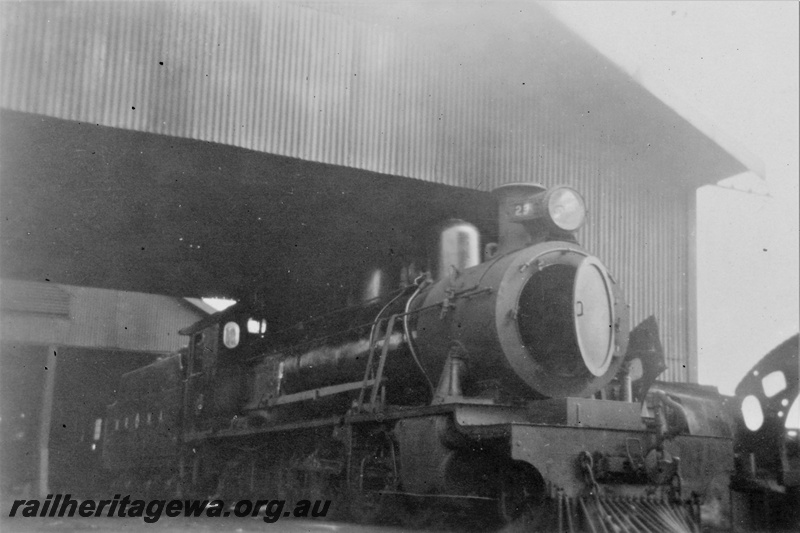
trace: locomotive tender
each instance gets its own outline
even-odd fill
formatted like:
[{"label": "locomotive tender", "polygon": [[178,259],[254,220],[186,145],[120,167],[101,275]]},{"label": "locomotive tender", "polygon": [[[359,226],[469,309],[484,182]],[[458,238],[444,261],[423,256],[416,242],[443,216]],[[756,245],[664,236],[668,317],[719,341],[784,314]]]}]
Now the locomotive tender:
[{"label": "locomotive tender", "polygon": [[189,348],[124,376],[117,402],[109,407],[104,436],[104,465],[114,474],[118,490],[154,495],[236,498],[326,498],[357,520],[371,521],[406,512],[418,518],[425,508],[493,509],[499,522],[528,521],[547,531],[604,530],[697,531],[702,508],[725,509],[733,456],[732,423],[719,395],[705,387],[654,382],[664,362],[654,318],[630,330],[623,292],[601,261],[579,245],[574,237],[587,215],[583,198],[573,188],[517,184],[498,188],[498,242],[487,245],[481,262],[476,229],[465,223],[454,223],[441,233],[438,272],[421,275],[392,293],[313,318],[281,331],[270,331],[261,306],[244,302],[207,318],[180,332],[190,337]]}]

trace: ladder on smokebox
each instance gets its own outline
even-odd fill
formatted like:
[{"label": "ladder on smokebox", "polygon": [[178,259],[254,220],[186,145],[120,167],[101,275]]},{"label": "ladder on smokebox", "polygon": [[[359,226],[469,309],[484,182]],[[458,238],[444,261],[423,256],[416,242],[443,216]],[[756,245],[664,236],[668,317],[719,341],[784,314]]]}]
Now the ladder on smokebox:
[{"label": "ladder on smokebox", "polygon": [[[384,404],[385,398],[385,387],[383,383],[383,375],[386,361],[388,356],[390,341],[398,315],[394,314],[390,316],[384,337],[381,353],[377,369],[372,378],[373,364],[377,342],[375,339],[371,339],[371,343],[363,380],[356,408],[357,412],[375,412]],[[369,402],[365,405],[366,390],[371,387]],[[386,319],[379,319],[376,329],[379,329],[380,325]],[[381,394],[380,402],[378,402],[378,395]]]}]

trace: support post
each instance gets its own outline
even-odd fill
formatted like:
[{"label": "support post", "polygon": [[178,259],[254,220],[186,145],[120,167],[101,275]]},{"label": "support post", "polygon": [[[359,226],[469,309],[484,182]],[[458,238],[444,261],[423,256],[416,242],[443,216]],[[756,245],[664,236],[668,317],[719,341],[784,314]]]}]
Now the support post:
[{"label": "support post", "polygon": [[39,429],[38,448],[39,465],[38,472],[38,491],[41,498],[45,498],[49,491],[49,446],[55,384],[57,359],[57,346],[49,345],[44,360],[44,370],[45,374],[41,408],[41,412]]},{"label": "support post", "polygon": [[692,189],[688,195],[688,215],[689,231],[686,267],[687,289],[687,313],[685,313],[687,371],[684,375],[689,383],[698,383],[698,301],[697,278],[698,273],[697,258],[697,189]]}]

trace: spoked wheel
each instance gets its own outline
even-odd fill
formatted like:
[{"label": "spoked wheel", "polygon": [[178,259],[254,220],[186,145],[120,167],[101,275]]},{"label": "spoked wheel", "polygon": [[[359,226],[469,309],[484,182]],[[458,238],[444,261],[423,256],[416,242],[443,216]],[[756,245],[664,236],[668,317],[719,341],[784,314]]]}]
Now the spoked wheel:
[{"label": "spoked wheel", "polygon": [[307,472],[304,474],[303,491],[307,499],[312,500],[318,500],[331,499],[331,494],[332,490],[330,486],[332,485],[329,481],[328,476],[318,472]]},{"label": "spoked wheel", "polygon": [[385,435],[376,443],[375,448],[361,455],[360,460],[354,464],[349,490],[350,514],[353,519],[360,523],[374,523],[387,522],[393,515],[393,509],[397,504],[397,495],[384,494],[383,491],[394,491],[397,486],[395,454],[392,441]]},{"label": "spoked wheel", "polygon": [[303,498],[313,502],[326,500],[330,501],[330,506],[326,515],[317,518],[327,520],[344,520],[348,519],[349,507],[345,502],[349,501],[342,492],[342,482],[334,476],[318,472],[305,472],[302,493]]},{"label": "spoked wheel", "polygon": [[303,486],[301,474],[291,465],[280,467],[277,471],[277,483],[278,491],[277,493],[279,498],[286,501],[292,501],[301,499]]},{"label": "spoked wheel", "polygon": [[349,494],[349,514],[352,519],[358,523],[367,524],[374,524],[380,522],[385,516],[385,510],[386,496],[376,492],[365,492],[354,490]]},{"label": "spoked wheel", "polygon": [[445,523],[446,514],[449,510],[442,509],[435,504],[418,497],[403,497],[400,511],[397,515],[401,526],[412,530],[444,530],[448,529]]}]

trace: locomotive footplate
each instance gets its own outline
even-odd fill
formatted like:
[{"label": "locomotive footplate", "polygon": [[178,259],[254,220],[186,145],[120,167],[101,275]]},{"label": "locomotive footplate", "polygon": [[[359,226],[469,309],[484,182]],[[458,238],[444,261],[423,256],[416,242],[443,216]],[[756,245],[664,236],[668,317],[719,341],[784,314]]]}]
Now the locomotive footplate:
[{"label": "locomotive footplate", "polygon": [[550,498],[555,503],[560,531],[572,531],[571,518],[583,525],[577,529],[593,530],[592,523],[618,524],[624,531],[697,531],[701,513],[725,516],[731,506],[726,474],[733,469],[732,438],[706,430],[675,436],[667,441],[660,440],[656,432],[642,420],[640,404],[571,398],[541,401],[521,410],[497,409],[486,406],[457,406],[453,413],[456,429],[475,441],[500,440],[508,444],[510,458],[518,464],[530,465],[540,474]]},{"label": "locomotive footplate", "polygon": [[494,408],[490,406],[456,406],[453,415],[458,431],[475,440],[500,439],[507,442],[511,458],[534,467],[546,481],[551,495],[576,500],[583,497],[623,498],[634,499],[658,495],[674,501],[695,501],[714,506],[728,507],[728,496],[725,474],[733,469],[732,438],[707,432],[679,435],[658,447],[657,435],[642,422],[639,404],[570,398],[538,402],[526,409],[514,410]]},{"label": "locomotive footplate", "polygon": [[[531,402],[527,407],[514,409],[507,406],[458,405],[454,411],[455,420],[458,425],[473,431],[486,426],[489,432],[496,431],[492,426],[508,424],[539,425],[549,426],[553,425],[586,428],[611,429],[633,431],[644,431],[646,427],[641,418],[641,408],[638,404],[580,398],[563,398]],[[496,428],[502,432],[509,429]]]}]

